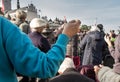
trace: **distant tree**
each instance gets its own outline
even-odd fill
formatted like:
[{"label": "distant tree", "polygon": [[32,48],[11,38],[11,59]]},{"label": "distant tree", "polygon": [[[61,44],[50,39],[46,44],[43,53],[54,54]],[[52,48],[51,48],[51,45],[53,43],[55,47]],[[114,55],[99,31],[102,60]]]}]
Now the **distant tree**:
[{"label": "distant tree", "polygon": [[92,26],[82,25],[81,24],[81,28],[80,26],[81,30],[83,30],[88,31],[91,27]]}]

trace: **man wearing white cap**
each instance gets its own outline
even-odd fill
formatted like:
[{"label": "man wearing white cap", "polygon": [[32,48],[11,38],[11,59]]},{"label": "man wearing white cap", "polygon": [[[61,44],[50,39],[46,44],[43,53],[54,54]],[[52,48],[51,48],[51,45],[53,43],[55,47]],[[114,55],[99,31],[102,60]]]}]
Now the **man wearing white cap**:
[{"label": "man wearing white cap", "polygon": [[[50,45],[47,39],[48,38],[46,38],[41,34],[44,28],[46,27],[47,23],[44,19],[38,18],[34,18],[30,23],[30,27],[32,31],[32,32],[27,35],[31,38],[31,39],[34,45],[40,49],[42,51],[46,53],[50,48]],[[37,79],[33,78],[30,80],[33,82],[37,82],[35,80]],[[45,81],[45,79],[40,79],[43,81]]]},{"label": "man wearing white cap", "polygon": [[44,38],[42,34],[41,34],[44,28],[46,27],[47,23],[46,21],[40,18],[34,18],[30,23],[30,27],[32,31],[30,34],[28,34],[32,41],[34,45],[40,49],[41,51],[46,52],[50,49],[50,45],[48,41],[45,37]]}]

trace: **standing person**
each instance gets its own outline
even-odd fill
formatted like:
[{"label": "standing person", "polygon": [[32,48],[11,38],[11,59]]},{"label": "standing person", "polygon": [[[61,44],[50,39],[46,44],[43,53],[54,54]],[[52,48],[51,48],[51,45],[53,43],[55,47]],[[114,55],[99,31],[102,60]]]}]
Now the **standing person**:
[{"label": "standing person", "polygon": [[[31,38],[31,39],[34,45],[40,49],[42,51],[46,53],[46,51],[47,53],[50,48],[50,45],[47,39],[48,38],[45,38],[42,34],[43,29],[46,27],[47,23],[46,21],[40,18],[36,18],[32,19],[32,21],[30,23],[30,28],[33,30],[35,30],[27,35]],[[36,79],[34,78],[30,79],[33,81],[31,82],[36,82]],[[45,82],[45,79],[40,79],[43,81],[41,82]],[[46,80],[47,80],[47,79],[46,78]]]},{"label": "standing person", "polygon": [[107,42],[111,56],[113,57],[115,63],[114,63],[113,67],[113,71],[116,73],[120,74],[120,36],[119,34],[116,38],[114,46],[112,43],[109,37],[106,36],[105,39],[106,43]]},{"label": "standing person", "polygon": [[108,68],[110,67],[99,65],[101,66],[94,66],[94,69],[98,78],[100,82],[120,82],[120,36],[119,34],[116,38],[114,45],[112,43],[110,38],[108,37],[110,36],[105,36],[105,41],[107,42],[110,53],[113,58],[115,62],[113,66],[113,68]]},{"label": "standing person", "polygon": [[[58,70],[60,65],[64,59],[65,57],[66,50],[66,46],[69,41],[69,37],[70,38],[77,33],[79,25],[80,25],[80,21],[79,20],[75,20],[71,21],[64,26],[64,31],[63,29],[62,34],[60,34],[56,42],[48,52],[46,53],[43,52],[34,46],[32,42],[25,33],[21,32],[21,30],[17,28],[17,26],[13,24],[9,21],[2,17],[0,17],[0,25],[1,23],[0,30],[0,56],[1,54],[0,61],[0,82],[18,82],[16,74],[16,72],[20,73],[20,74],[32,77],[47,78],[52,77],[56,74]],[[4,65],[3,63],[4,61]]]},{"label": "standing person", "polygon": [[98,29],[99,27],[100,32],[104,39],[105,34],[104,29],[102,24],[97,24]]},{"label": "standing person", "polygon": [[55,37],[52,29],[50,29],[48,22],[46,28],[43,29],[42,33],[44,36],[45,37],[46,37],[50,44],[51,45],[53,45],[55,42]]},{"label": "standing person", "polygon": [[40,18],[34,18],[30,23],[30,28],[33,30],[35,30],[27,35],[31,38],[31,39],[34,45],[40,49],[42,51],[46,53],[46,51],[47,53],[50,48],[50,45],[47,39],[48,38],[45,38],[42,34],[43,29],[46,27],[47,23],[46,21]]},{"label": "standing person", "polygon": [[80,65],[80,56],[78,52],[78,34],[77,34],[73,36],[72,41],[72,46],[73,56],[73,60],[76,68],[78,68]]},{"label": "standing person", "polygon": [[114,31],[115,30],[111,30],[109,36],[110,34],[110,39],[113,46],[114,46],[115,38],[116,40],[116,35]]},{"label": "standing person", "polygon": [[106,51],[103,49],[107,49],[104,47],[107,47],[103,37],[101,34],[100,30],[99,32],[100,29],[98,27],[94,26],[92,26],[90,30],[85,36],[80,43],[80,50],[83,50],[84,53],[83,54],[82,65],[98,65],[102,63],[102,59],[104,55],[103,56],[103,52]]},{"label": "standing person", "polygon": [[17,10],[15,14],[16,18],[15,22],[14,22],[21,30],[22,31],[27,34],[30,33],[30,28],[28,22],[27,20],[26,22],[27,14],[27,13],[21,10]]},{"label": "standing person", "polygon": [[[26,21],[27,13],[22,10],[17,10],[15,13],[16,19],[14,23],[15,24],[21,29],[21,31],[27,34],[30,32],[30,28],[28,22]],[[23,78],[18,82],[29,82],[29,77],[23,76],[22,75]],[[21,76],[21,74],[17,73],[18,76]]]}]

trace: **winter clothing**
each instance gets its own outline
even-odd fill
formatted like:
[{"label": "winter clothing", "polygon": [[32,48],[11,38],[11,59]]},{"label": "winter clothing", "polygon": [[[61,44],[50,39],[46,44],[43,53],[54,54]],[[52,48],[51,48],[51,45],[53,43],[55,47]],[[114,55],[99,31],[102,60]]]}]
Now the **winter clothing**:
[{"label": "winter clothing", "polygon": [[[48,38],[43,37],[43,34],[42,36],[41,32],[35,31],[33,32],[32,32],[29,34],[28,34],[32,41],[34,45],[42,51],[46,53],[46,51],[47,53],[50,48],[50,45],[47,39]],[[35,80],[35,78],[30,79],[32,80],[32,81],[33,82],[34,79]],[[45,82],[45,80],[46,80],[48,79],[44,79],[44,81]],[[42,29],[40,30],[42,31]],[[39,29],[38,28],[38,30],[39,30]],[[43,79],[42,80],[43,82]],[[34,82],[37,82],[35,81]]]},{"label": "winter clothing", "polygon": [[[66,50],[66,46],[69,41],[69,37],[64,34],[61,34],[58,38],[58,39],[54,45],[53,45],[51,50],[50,50],[46,53],[43,52],[34,46],[32,42],[25,33],[21,32],[21,31],[17,26],[13,24],[9,21],[4,18],[0,17],[0,52],[0,82],[17,82],[16,71],[21,74],[32,77],[46,78],[53,77],[57,72],[60,65],[64,59],[65,57]],[[3,63],[4,61],[4,65]]]},{"label": "winter clothing", "polygon": [[29,34],[28,35],[31,39],[34,45],[40,49],[41,51],[46,52],[50,49],[50,45],[47,39],[44,37],[38,32],[32,32]]},{"label": "winter clothing", "polygon": [[104,66],[99,70],[97,75],[100,82],[120,82],[120,75],[114,72],[113,70],[106,66],[107,67]]},{"label": "winter clothing", "polygon": [[27,22],[28,21],[22,21],[22,20],[17,18],[15,22],[13,23],[16,24],[21,30],[21,31],[27,34],[31,32],[29,25]]},{"label": "winter clothing", "polygon": [[20,24],[19,27],[22,31],[23,32],[27,34],[31,32],[29,25],[27,22],[24,22]]},{"label": "winter clothing", "polygon": [[102,36],[101,37],[101,33],[99,31],[95,30],[96,31],[92,31],[88,32],[80,43],[80,48],[81,52],[83,50],[84,53],[83,54],[82,65],[98,65],[102,63],[102,60],[103,56],[106,56],[104,55],[103,54],[104,50],[105,52],[106,47],[107,47],[105,42]]},{"label": "winter clothing", "polygon": [[22,31],[27,34],[30,33],[30,28],[28,22],[26,21],[27,13],[21,10],[17,10],[16,13],[16,18],[14,24],[16,24],[21,30]]},{"label": "winter clothing", "polygon": [[109,47],[109,50],[111,54],[114,59],[115,63],[113,67],[114,72],[119,73],[120,75],[120,36],[119,34],[115,41],[115,50],[113,47]]}]

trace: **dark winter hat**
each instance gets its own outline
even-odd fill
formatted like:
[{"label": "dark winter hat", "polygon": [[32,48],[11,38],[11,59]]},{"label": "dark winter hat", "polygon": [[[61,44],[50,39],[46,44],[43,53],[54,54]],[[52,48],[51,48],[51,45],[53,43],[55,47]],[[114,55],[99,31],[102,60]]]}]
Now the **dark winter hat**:
[{"label": "dark winter hat", "polygon": [[103,25],[102,24],[98,24],[97,26],[101,31],[103,29]]},{"label": "dark winter hat", "polygon": [[49,82],[95,82],[93,80],[85,76],[80,74],[80,73],[75,71],[71,71],[69,70],[68,72],[64,72],[64,73],[52,78],[51,78]]}]

